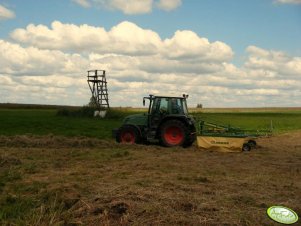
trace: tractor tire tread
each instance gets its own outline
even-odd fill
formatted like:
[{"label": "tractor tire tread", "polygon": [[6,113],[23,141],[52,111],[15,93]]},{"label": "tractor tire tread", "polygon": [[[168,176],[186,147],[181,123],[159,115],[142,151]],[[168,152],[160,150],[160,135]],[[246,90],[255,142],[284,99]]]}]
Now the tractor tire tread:
[{"label": "tractor tire tread", "polygon": [[[163,123],[160,128],[160,141],[161,145],[162,145],[166,147],[179,146],[187,147],[187,142],[189,142],[189,134],[190,134],[189,130],[185,124],[181,121],[176,119],[172,119]],[[182,130],[184,135],[184,138],[182,142],[177,145],[173,145],[166,142],[164,138],[162,133],[168,126],[176,126]]]},{"label": "tractor tire tread", "polygon": [[124,125],[118,129],[116,135],[116,142],[121,143],[122,143],[121,138],[121,136],[122,132],[127,131],[133,131],[135,135],[135,143],[138,144],[140,143],[141,139],[141,137],[138,130],[134,126],[130,125]]}]

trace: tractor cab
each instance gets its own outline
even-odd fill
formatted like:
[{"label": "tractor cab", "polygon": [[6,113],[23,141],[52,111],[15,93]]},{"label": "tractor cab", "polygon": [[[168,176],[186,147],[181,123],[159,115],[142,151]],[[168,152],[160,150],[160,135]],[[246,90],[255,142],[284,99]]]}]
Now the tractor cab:
[{"label": "tractor cab", "polygon": [[188,115],[187,105],[186,101],[187,95],[183,95],[183,97],[173,97],[155,96],[151,95],[148,97],[144,97],[143,99],[143,103],[145,107],[145,100],[148,99],[150,100],[149,110],[148,113],[153,115],[156,114],[165,114],[172,115],[170,114],[179,115],[177,114],[184,115]]},{"label": "tractor cab", "polygon": [[187,101],[188,95],[184,95],[180,97],[160,96],[148,95],[150,96],[142,98],[144,107],[147,99],[149,102],[148,112],[143,114],[130,115],[125,118],[121,127],[116,131],[116,138],[117,142],[126,143],[138,143],[158,140],[163,146],[190,146],[194,141],[196,137],[196,132],[194,119],[188,115]]},{"label": "tractor cab", "polygon": [[183,95],[183,97],[178,97],[158,96],[151,95],[148,97],[144,97],[143,100],[143,105],[145,106],[146,99],[147,100],[149,100],[148,117],[148,124],[150,128],[154,128],[156,129],[161,123],[164,118],[169,117],[188,116],[187,104],[186,99],[189,95]]}]

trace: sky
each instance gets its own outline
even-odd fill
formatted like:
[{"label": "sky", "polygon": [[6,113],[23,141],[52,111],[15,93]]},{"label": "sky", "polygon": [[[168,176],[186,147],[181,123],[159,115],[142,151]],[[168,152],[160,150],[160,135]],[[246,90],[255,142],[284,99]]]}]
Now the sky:
[{"label": "sky", "polygon": [[53,0],[49,1],[23,0],[0,0],[0,103],[48,104],[81,106],[87,104],[91,96],[86,76],[88,70],[106,70],[110,106],[125,106],[142,107],[142,97],[150,94],[180,96],[184,93],[189,94],[188,105],[194,107],[200,103],[205,107],[301,107],[301,0],[173,0]]}]

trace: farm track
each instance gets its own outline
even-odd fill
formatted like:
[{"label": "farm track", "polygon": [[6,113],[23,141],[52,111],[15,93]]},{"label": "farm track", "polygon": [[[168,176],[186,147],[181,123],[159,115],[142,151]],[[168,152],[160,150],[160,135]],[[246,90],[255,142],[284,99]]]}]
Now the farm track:
[{"label": "farm track", "polygon": [[[16,224],[23,225],[47,225],[50,221],[56,225],[253,225],[276,225],[266,215],[266,209],[272,205],[285,205],[295,210],[300,216],[301,184],[301,131],[258,139],[259,147],[248,153],[222,153],[200,150],[195,146],[186,149],[178,148],[165,148],[155,145],[120,145],[111,140],[102,140],[94,138],[49,136],[0,136],[0,203],[6,214],[1,214],[0,223],[4,225]],[[15,203],[24,203],[25,209]],[[10,211],[11,209],[15,211],[15,216]]]}]

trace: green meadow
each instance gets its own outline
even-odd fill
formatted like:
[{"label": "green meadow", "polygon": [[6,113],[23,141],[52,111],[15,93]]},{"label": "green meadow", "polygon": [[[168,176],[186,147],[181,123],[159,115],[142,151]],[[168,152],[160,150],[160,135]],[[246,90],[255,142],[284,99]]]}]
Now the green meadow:
[{"label": "green meadow", "polygon": [[[58,109],[16,109],[0,109],[0,135],[6,135],[10,136],[17,135],[51,135],[74,136],[80,136],[95,137],[103,139],[111,138],[112,129],[120,126],[124,117],[127,115],[144,112],[140,109],[114,109],[109,118],[102,119],[77,115],[58,115]],[[262,130],[273,128],[273,132],[277,134],[301,129],[301,111],[298,109],[287,110],[276,109],[268,111],[245,111],[241,112],[224,110],[224,112],[211,110],[212,111],[192,112],[197,121],[202,120],[223,125],[229,125],[245,129]]]}]

